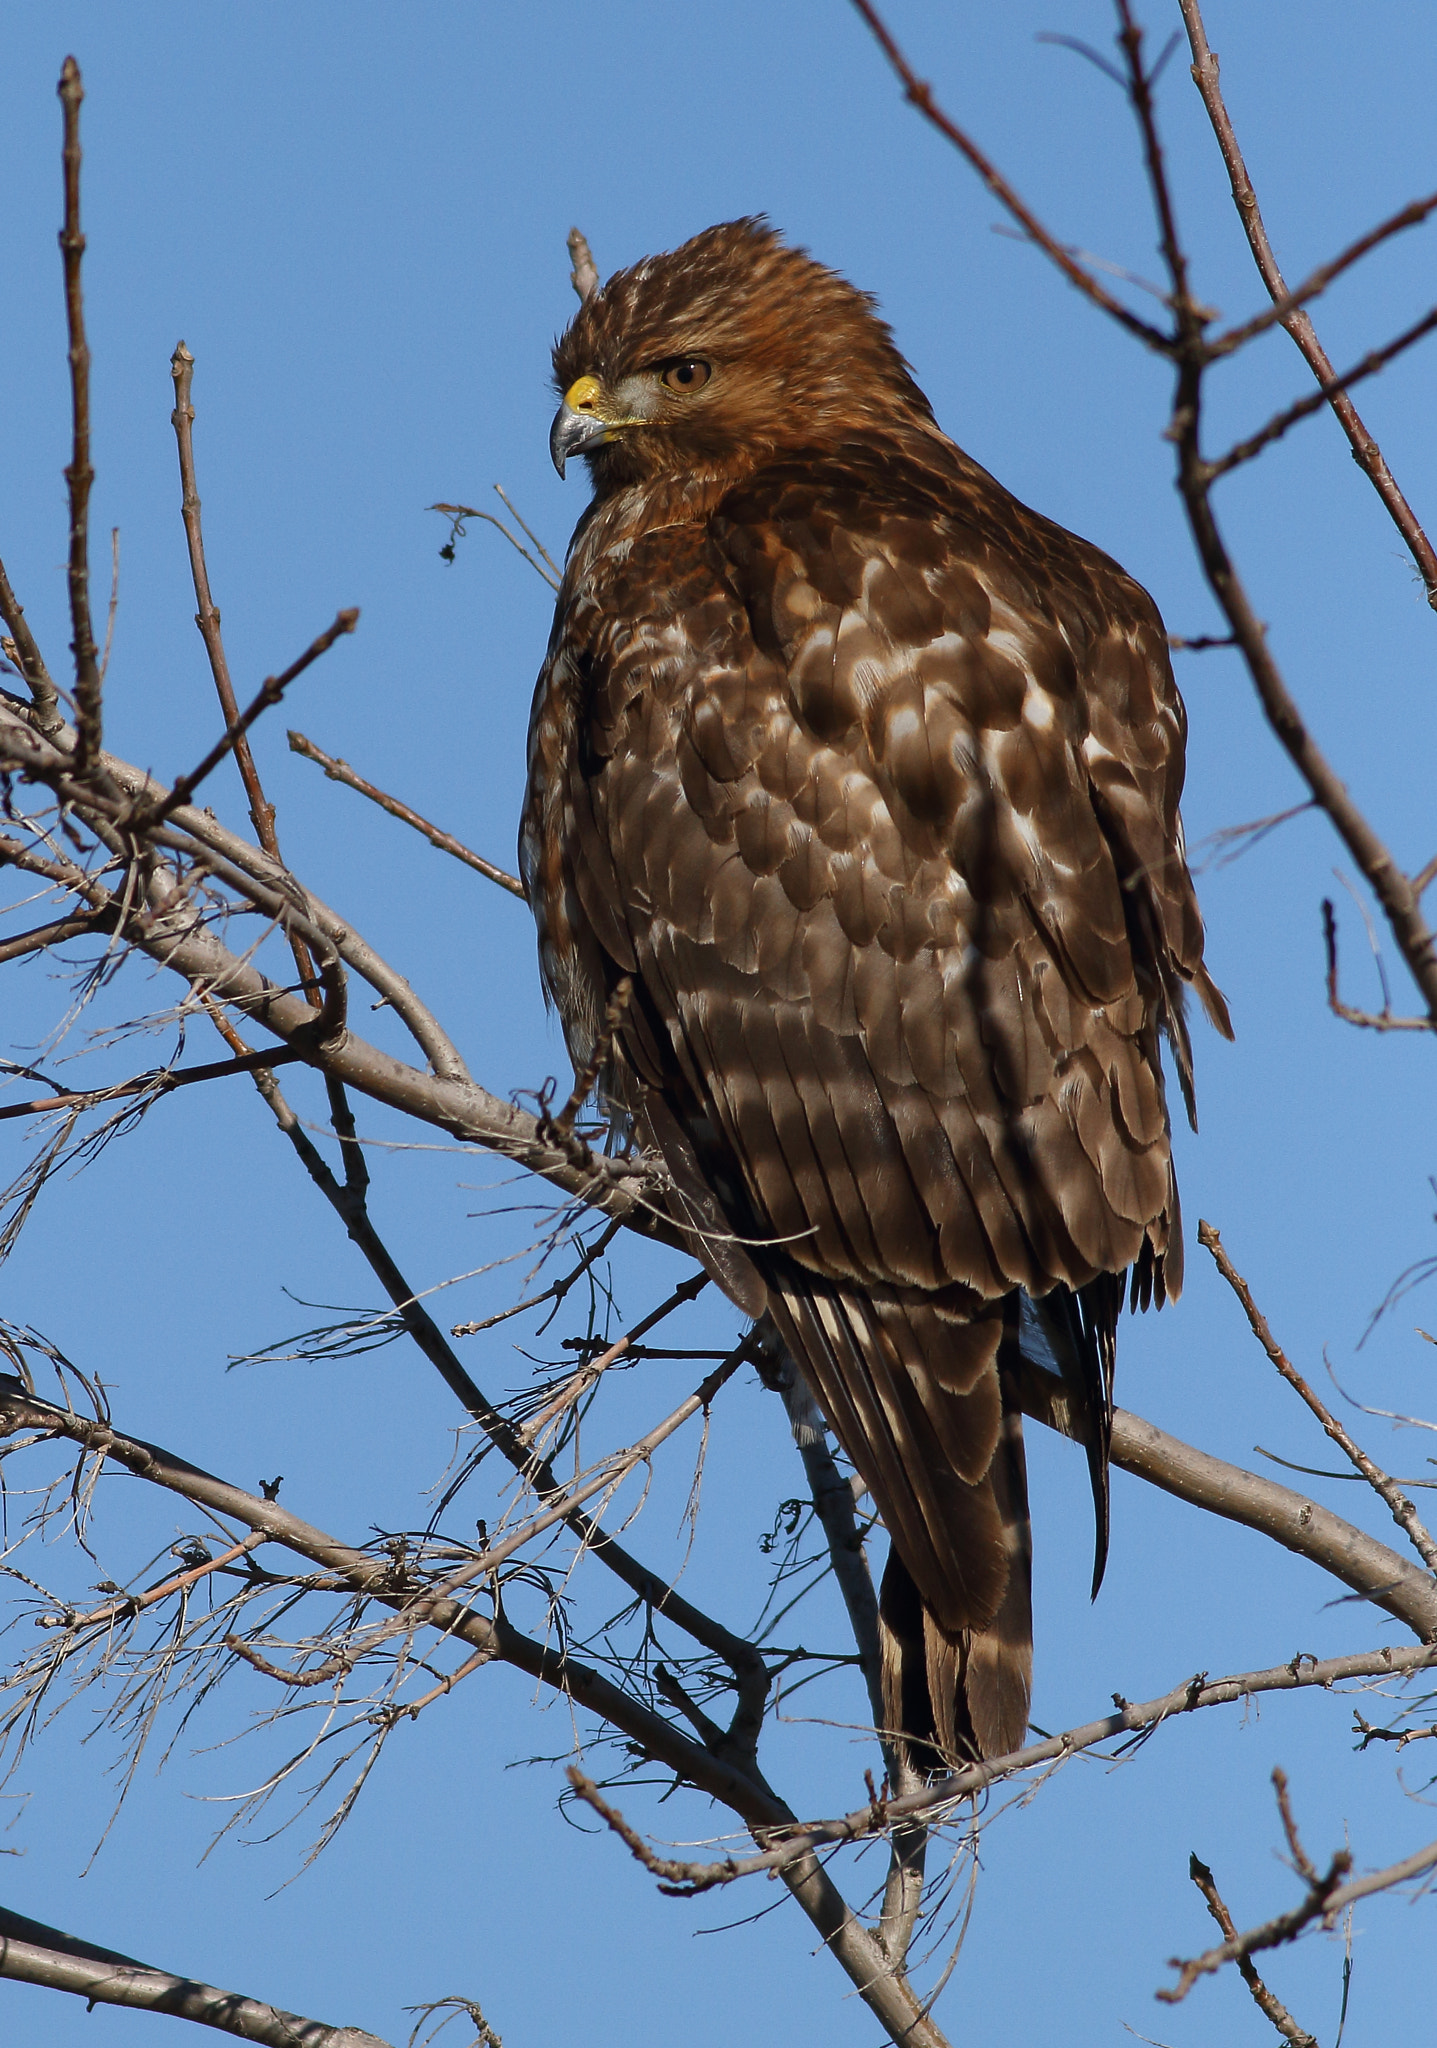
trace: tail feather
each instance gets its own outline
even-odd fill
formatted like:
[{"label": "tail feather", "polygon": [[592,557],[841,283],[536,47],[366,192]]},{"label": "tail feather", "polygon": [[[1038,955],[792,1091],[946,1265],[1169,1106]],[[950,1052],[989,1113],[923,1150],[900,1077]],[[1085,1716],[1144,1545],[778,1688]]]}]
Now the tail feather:
[{"label": "tail feather", "polygon": [[1017,1298],[979,1305],[963,1320],[934,1313],[931,1302],[892,1290],[861,1293],[776,1260],[765,1261],[773,1320],[873,1495],[893,1544],[880,1600],[885,1721],[929,1753],[929,1768],[963,1756],[1000,1754],[1022,1745],[1031,1686],[1030,1541],[1020,1415],[1004,1391],[1007,1358],[1017,1356]]},{"label": "tail feather", "polygon": [[890,1550],[880,1594],[881,1668],[885,1724],[902,1735],[917,1769],[947,1769],[966,1759],[1004,1755],[1021,1748],[1027,1727],[1032,1677],[1031,1551],[1021,1414],[1005,1405],[1003,1432],[989,1475],[1001,1519],[1008,1566],[1007,1588],[988,1626],[948,1631],[927,1605],[897,1550]]}]

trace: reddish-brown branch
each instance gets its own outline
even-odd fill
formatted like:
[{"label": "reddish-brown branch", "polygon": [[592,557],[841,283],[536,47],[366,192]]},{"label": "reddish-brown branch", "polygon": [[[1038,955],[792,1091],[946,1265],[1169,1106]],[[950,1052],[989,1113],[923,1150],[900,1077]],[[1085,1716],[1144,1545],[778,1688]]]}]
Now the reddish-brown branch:
[{"label": "reddish-brown branch", "polygon": [[1283,2038],[1294,2044],[1294,2048],[1319,2048],[1316,2038],[1302,2028],[1265,1984],[1246,1951],[1238,1952],[1240,1939],[1230,1913],[1218,1891],[1212,1871],[1193,1853],[1190,1858],[1190,1876],[1200,1892],[1212,1917],[1220,1927],[1226,1943],[1234,1944],[1234,1960],[1257,2005]]},{"label": "reddish-brown branch", "polygon": [[1431,194],[1410,203],[1368,231],[1333,258],[1310,273],[1308,277],[1252,319],[1207,341],[1208,360],[1215,360],[1237,351],[1281,321],[1293,310],[1321,294],[1342,273],[1393,235],[1423,222],[1437,207],[1437,194]]},{"label": "reddish-brown branch", "polygon": [[234,1562],[257,1547],[264,1537],[251,1535],[204,1562],[172,1576],[141,1594],[122,1595],[87,1613],[38,1617],[37,1626],[60,1628],[70,1632],[106,1625],[117,1619],[128,1619],[178,1593],[186,1592],[206,1577]]},{"label": "reddish-brown branch", "polygon": [[[1310,317],[1299,305],[1279,317],[1320,384],[1328,389],[1329,402],[1350,443],[1354,457],[1367,474],[1412,555],[1426,586],[1429,604],[1437,610],[1437,552],[1399,488],[1377,444],[1346,393],[1334,381],[1334,367],[1318,339]],[[1229,177],[1234,201],[1260,276],[1277,308],[1290,296],[1263,223],[1259,205],[1219,84],[1219,60],[1208,44],[1199,0],[1179,0],[1193,58],[1192,74],[1211,122]]]},{"label": "reddish-brown branch", "polygon": [[88,530],[89,500],[94,477],[90,454],[89,351],[85,332],[82,281],[82,260],[86,244],[80,223],[80,177],[82,156],[79,137],[79,116],[84,94],[79,68],[73,56],[66,56],[58,88],[63,110],[63,145],[64,223],[59,237],[63,261],[72,408],[72,454],[66,470],[70,512],[68,579],[75,671],[75,703],[77,732],[76,773],[87,780],[97,768],[102,744],[102,702],[97,649],[93,634],[89,587]]},{"label": "reddish-brown branch", "polygon": [[287,735],[290,750],[322,767],[326,776],[362,794],[389,814],[407,824],[439,849],[448,853],[522,901],[524,897],[523,885],[518,879],[475,853],[456,838],[361,776],[343,759],[329,755],[301,733],[291,730]]},{"label": "reddish-brown branch", "polygon": [[[170,361],[177,402],[171,416],[176,436],[182,492],[182,514],[197,605],[196,623],[204,642],[226,730],[235,732],[233,747],[236,765],[248,800],[250,817],[260,846],[278,864],[283,864],[275,824],[275,809],[265,795],[247,732],[239,728],[239,711],[222,636],[220,612],[213,599],[208,574],[193,445],[195,410],[192,398],[194,358],[181,339]],[[301,989],[312,992],[317,1005],[315,963],[301,937],[292,931],[289,936]]]},{"label": "reddish-brown branch", "polygon": [[52,734],[63,725],[57,690],[10,583],[4,565],[0,561],[0,618],[8,627],[11,638],[0,644],[7,659],[11,660],[24,679],[31,696],[33,722],[41,733]]},{"label": "reddish-brown branch", "polygon": [[852,0],[904,88],[905,97],[933,127],[963,155],[992,194],[1071,283],[1112,318],[1155,351],[1169,356],[1173,351],[1172,337],[1138,317],[1103,288],[1073,257],[1067,248],[1054,238],[979,147],[939,106],[928,83],[920,79],[871,0]]},{"label": "reddish-brown branch", "polygon": [[1208,482],[1214,481],[1250,460],[1288,432],[1291,427],[1316,412],[1336,394],[1377,372],[1437,327],[1437,308],[1432,309],[1390,342],[1365,354],[1351,369],[1321,381],[1317,390],[1275,415],[1260,430],[1230,448],[1223,456],[1203,462],[1203,469]]},{"label": "reddish-brown branch", "polygon": [[315,638],[299,657],[280,674],[267,677],[246,710],[229,719],[226,730],[195,769],[177,778],[168,792],[152,807],[141,811],[130,821],[136,831],[152,830],[167,820],[175,811],[189,805],[196,789],[236,748],[251,727],[266,710],[281,702],[285,689],[333,646],[338,638],[353,633],[360,617],[357,607],[340,610],[331,626]]},{"label": "reddish-brown branch", "polygon": [[1197,364],[1183,365],[1170,432],[1178,447],[1179,484],[1201,564],[1245,659],[1268,723],[1317,804],[1328,816],[1375,895],[1432,1020],[1437,1024],[1437,949],[1413,887],[1312,736],[1268,645],[1267,635],[1233,563],[1212,509],[1199,446],[1199,397]]},{"label": "reddish-brown branch", "polygon": [[1365,1884],[1363,1891],[1341,1884],[1353,1860],[1347,1850],[1336,1852],[1326,1873],[1314,1877],[1302,1902],[1295,1908],[1243,1934],[1232,1936],[1221,1945],[1192,1960],[1170,1959],[1170,1966],[1180,1972],[1177,1985],[1157,1991],[1157,1997],[1165,2003],[1180,2003],[1202,1975],[1213,1973],[1229,1962],[1241,1962],[1255,1952],[1289,1943],[1317,1920],[1330,1927],[1343,1906],[1354,1897],[1390,1887],[1437,1861],[1437,1844]]}]

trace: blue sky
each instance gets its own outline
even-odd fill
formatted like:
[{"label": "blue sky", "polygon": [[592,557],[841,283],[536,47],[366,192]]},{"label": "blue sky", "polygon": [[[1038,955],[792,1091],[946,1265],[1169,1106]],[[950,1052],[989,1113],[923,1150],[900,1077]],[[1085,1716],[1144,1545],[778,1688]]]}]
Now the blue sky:
[{"label": "blue sky", "polygon": [[[980,184],[902,102],[857,16],[838,0],[684,9],[653,4],[109,6],[7,8],[0,550],[53,667],[63,662],[67,402],[58,256],[58,67],[72,50],[85,71],[87,306],[94,363],[96,536],[121,528],[122,590],[108,694],[111,745],[166,776],[198,759],[216,729],[179,526],[168,357],[181,336],[196,355],[197,445],[211,572],[241,698],[350,603],[363,619],[260,733],[260,761],[294,868],[415,982],[496,1092],[535,1087],[564,1057],[540,1003],[526,914],[284,751],[290,722],[510,866],[530,693],[551,597],[498,537],[478,527],[446,567],[435,499],[485,504],[498,480],[557,554],[583,501],[548,465],[548,346],[573,309],[563,236],[578,221],[604,272],[718,220],[757,210],[876,294],[946,427],[1021,497],[1102,544],[1153,590],[1174,633],[1218,630],[1188,546],[1164,440],[1168,376],[1007,235]],[[611,1840],[579,1837],[555,1808],[564,1753],[568,1718],[500,1670],[479,1676],[395,1742],[338,1843],[286,1890],[307,1836],[203,1855],[222,1795],[248,1783],[264,1744],[205,1753],[265,1699],[238,1686],[156,1781],[147,1763],[104,1851],[82,1878],[109,1783],[86,1701],[58,1720],[0,1808],[0,1898],[104,1943],[308,2013],[404,2038],[403,2006],[467,1990],[513,2048],[565,2039],[872,2043],[878,2030],[787,1905],[728,1933],[710,1930],[774,1901],[667,1902]],[[1433,1249],[1430,1048],[1414,1036],[1359,1037],[1324,1009],[1319,901],[1338,898],[1350,1000],[1378,996],[1337,844],[1307,816],[1200,879],[1214,971],[1232,1001],[1237,1045],[1197,1031],[1202,1138],[1179,1137],[1190,1285],[1178,1309],[1123,1329],[1118,1399],[1223,1456],[1328,1464],[1320,1438],[1271,1379],[1194,1241],[1199,1215],[1215,1221],[1295,1358],[1382,1407],[1436,1413],[1421,1295],[1354,1349],[1392,1278]],[[375,1290],[242,1082],[170,1100],[77,1180],[51,1189],[5,1274],[5,1314],[37,1325],[110,1385],[121,1422],[245,1483],[282,1469],[291,1505],[342,1535],[418,1522],[458,1418],[438,1385],[397,1348],[336,1365],[225,1366],[317,1317],[291,1300],[370,1305]],[[1267,1774],[1285,1765],[1315,1854],[1350,1834],[1361,1865],[1397,1856],[1432,1833],[1381,1755],[1353,1756],[1342,1701],[1307,1699],[1173,1730],[1119,1770],[1080,1766],[986,1830],[976,1914],[942,2013],[953,2030],[1095,2045],[1131,2026],[1173,2044],[1265,2038],[1240,1985],[1208,1983],[1177,2013],[1152,2007],[1166,1956],[1207,1940],[1186,1857],[1204,1855],[1247,1920],[1287,1903]],[[1326,416],[1224,487],[1219,507],[1259,610],[1321,741],[1409,868],[1432,854],[1433,620],[1395,533]],[[1379,1642],[1391,1632],[1298,1562],[1118,1477],[1109,1580],[1091,1608],[1082,1460],[1030,1431],[1038,1563],[1038,1722],[1063,1726],[1185,1678]],[[1437,45],[1419,4],[1213,4],[1208,27],[1277,249],[1292,278],[1436,180]],[[891,19],[920,67],[1061,238],[1150,277],[1158,266],[1131,127],[1112,85],[1043,30],[1111,46],[1108,9],[1079,0],[943,6],[896,0]],[[761,1535],[801,1477],[771,1396],[736,1382],[715,1411],[700,1532],[685,1586],[740,1623],[758,1600]],[[429,1285],[522,1242],[491,1163],[441,1149],[377,1156],[375,1210],[417,1283]],[[1230,655],[1178,656],[1191,718],[1188,839],[1291,805],[1299,793]],[[1262,302],[1181,51],[1163,76],[1161,110],[1199,292],[1236,318]],[[1321,303],[1318,328],[1341,365],[1418,316],[1432,297],[1432,230],[1397,241]],[[1361,1914],[1347,2048],[1412,2036],[1411,1908],[1386,1901]],[[1418,509],[1435,510],[1431,347],[1365,389],[1361,407]],[[164,2023],[0,1984],[0,2027],[38,2048],[157,2039]],[[843,1734],[789,1727],[774,1738],[775,1780],[806,1811],[854,1805],[869,1752]],[[1296,353],[1277,336],[1214,380],[1209,432],[1216,447],[1306,388]],[[1319,1937],[1272,1972],[1309,2027],[1334,2033],[1341,1955]],[[627,1439],[688,1391],[681,1365],[620,1379],[603,1426]],[[661,1471],[635,1543],[680,1558],[684,1453]],[[137,1566],[175,1524],[117,1479],[109,1523]],[[615,1267],[621,1305],[639,1314],[681,1270],[634,1248]],[[502,1331],[464,1354],[486,1386],[517,1386],[529,1367]],[[444,1321],[493,1313],[513,1284],[505,1271],[445,1295]],[[1420,1474],[1427,1440],[1368,1424],[1375,1455]],[[632,1807],[679,1838],[711,1831],[702,1806]],[[42,1036],[55,988],[33,975],[13,1036]],[[167,999],[138,969],[107,1014],[135,1016]],[[734,1317],[710,1305],[681,1342],[725,1341]],[[244,805],[226,770],[209,799],[237,827]],[[1323,1496],[1381,1530],[1354,1486]],[[855,1720],[860,1703],[836,1686],[821,1712]],[[1166,5],[1147,16],[1154,48],[1178,22]]]}]

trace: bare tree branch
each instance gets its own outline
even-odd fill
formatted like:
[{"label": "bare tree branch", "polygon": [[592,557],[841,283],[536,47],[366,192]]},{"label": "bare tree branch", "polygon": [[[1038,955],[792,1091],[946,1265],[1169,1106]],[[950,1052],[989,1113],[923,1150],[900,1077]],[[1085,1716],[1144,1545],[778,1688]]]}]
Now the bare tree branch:
[{"label": "bare tree branch", "polygon": [[31,715],[36,728],[43,733],[53,733],[63,725],[58,693],[10,583],[4,565],[0,562],[0,614],[12,637],[3,644],[3,652],[21,674],[30,692],[32,703]]},{"label": "bare tree branch", "polygon": [[1147,346],[1163,354],[1172,353],[1172,337],[1139,318],[1101,286],[1045,228],[980,148],[936,103],[930,85],[919,78],[871,0],[854,0],[855,7],[873,34],[903,86],[905,98],[966,158],[988,189],[1020,225],[1027,236],[1085,296]]},{"label": "bare tree branch", "polygon": [[1431,194],[1410,203],[1354,241],[1335,258],[1315,269],[1301,284],[1278,297],[1268,308],[1247,322],[1207,341],[1207,350],[1211,361],[1237,351],[1273,326],[1282,322],[1290,311],[1320,295],[1341,273],[1396,234],[1421,223],[1437,208],[1437,194]]},{"label": "bare tree branch", "polygon": [[[1341,999],[1339,988],[1337,930],[1334,906],[1330,899],[1324,899],[1322,908],[1326,969],[1326,985],[1329,1008],[1341,1019],[1353,1025],[1382,1032],[1412,1030],[1430,1033],[1436,1026],[1430,1017],[1398,1016],[1392,1011],[1389,998],[1381,1012],[1375,1013],[1355,1008]],[[1421,876],[1413,884],[1415,894],[1420,895]]]},{"label": "bare tree branch", "polygon": [[793,1824],[774,1847],[706,1864],[665,1860],[665,1887],[693,1896],[759,1873],[784,1869],[787,1859],[817,1848],[857,1842],[886,1833],[903,1820],[921,1815],[940,1823],[948,1812],[991,1785],[1066,1759],[1123,1735],[1146,1735],[1174,1717],[1275,1691],[1330,1687],[1343,1679],[1396,1676],[1437,1666],[1437,1645],[1374,1651],[1320,1661],[1299,1656],[1287,1664],[1213,1681],[1200,1673],[1157,1699],[1140,1704],[1121,1702],[1114,1714],[1042,1740],[1012,1754],[964,1766],[946,1777],[903,1796],[874,1800],[844,1816]]},{"label": "bare tree branch", "polygon": [[1199,1221],[1198,1241],[1210,1252],[1221,1275],[1238,1298],[1255,1336],[1279,1374],[1298,1394],[1334,1442],[1382,1500],[1429,1570],[1437,1573],[1437,1545],[1400,1487],[1364,1452],[1292,1364],[1275,1339],[1244,1278],[1237,1272],[1223,1247],[1217,1229],[1206,1221]]},{"label": "bare tree branch", "polygon": [[90,459],[89,352],[85,331],[81,269],[86,242],[80,226],[80,170],[79,114],[84,91],[76,59],[66,56],[58,88],[64,114],[63,173],[65,204],[60,243],[63,258],[72,408],[72,455],[66,470],[70,507],[68,579],[75,669],[75,699],[78,740],[76,766],[81,779],[88,778],[98,766],[102,739],[102,703],[97,649],[93,634],[89,593],[88,510],[94,474]]},{"label": "bare tree branch", "polygon": [[84,1091],[71,1091],[0,1108],[0,1121],[47,1113],[57,1109],[100,1106],[109,1101],[147,1094],[160,1095],[188,1085],[301,1061],[306,1055],[291,1046],[243,1054],[235,1059],[184,1068],[155,1070],[111,1086]]},{"label": "bare tree branch", "polygon": [[[1252,1963],[1248,1952],[1235,1950],[1234,1960],[1258,2007],[1271,2022],[1281,2037],[1293,2043],[1295,2048],[1319,2048],[1316,2038],[1295,2022],[1287,2009],[1268,1988]],[[1240,1939],[1228,1909],[1218,1891],[1212,1871],[1193,1853],[1190,1858],[1190,1876],[1203,1897],[1210,1913],[1219,1926],[1227,1943],[1237,1944]]]},{"label": "bare tree branch", "polygon": [[327,778],[337,781],[365,796],[391,815],[408,824],[439,849],[448,853],[523,901],[525,889],[519,880],[472,851],[456,838],[362,777],[344,760],[327,754],[300,732],[291,730],[287,736],[290,750],[322,767]]},{"label": "bare tree branch", "polygon": [[[204,642],[227,732],[233,731],[235,762],[248,800],[250,817],[259,844],[278,865],[281,861],[274,807],[265,796],[246,730],[242,726],[223,641],[219,608],[213,602],[204,545],[200,498],[197,485],[193,444],[194,407],[192,393],[195,359],[181,339],[170,360],[176,403],[171,417],[176,436],[182,492],[181,509],[197,605],[196,623]],[[304,941],[295,933],[289,934],[301,988],[313,988],[315,969]]]},{"label": "bare tree branch", "polygon": [[[1423,578],[1430,605],[1437,609],[1437,553],[1392,475],[1380,449],[1340,384],[1334,382],[1333,365],[1317,338],[1311,319],[1299,304],[1278,316],[1326,393],[1360,466],[1364,469],[1406,543]],[[1262,280],[1278,309],[1290,296],[1267,235],[1258,202],[1219,85],[1219,60],[1208,44],[1199,0],[1179,0],[1193,58],[1192,73],[1212,125],[1230,180],[1234,201]]]},{"label": "bare tree branch", "polygon": [[[1113,1412],[1111,1463],[1195,1506],[1251,1528],[1305,1558],[1398,1618],[1423,1642],[1437,1640],[1437,1583],[1395,1550],[1297,1492],[1210,1456],[1120,1408]],[[1023,1412],[1081,1443],[1085,1430],[1062,1380],[1025,1360],[1018,1384]]]},{"label": "bare tree branch", "polygon": [[336,639],[354,632],[360,615],[356,607],[339,611],[332,625],[314,639],[301,655],[280,674],[267,677],[249,707],[230,720],[224,734],[193,771],[179,777],[152,812],[135,821],[141,830],[164,823],[176,810],[189,805],[196,789],[237,746],[264,711],[281,702],[286,687],[334,645]]},{"label": "bare tree branch", "polygon": [[1334,396],[1378,371],[1437,327],[1437,308],[1433,308],[1390,342],[1365,354],[1351,369],[1320,382],[1318,390],[1273,416],[1260,430],[1232,446],[1224,455],[1208,460],[1203,467],[1208,480],[1213,482],[1254,458],[1296,424],[1317,411]]},{"label": "bare tree branch", "polygon": [[[757,1774],[696,1742],[586,1664],[519,1633],[500,1612],[492,1621],[425,1585],[397,1581],[394,1560],[367,1555],[307,1524],[276,1501],[262,1500],[179,1459],[157,1446],[124,1436],[107,1425],[41,1401],[19,1380],[0,1376],[0,1436],[34,1428],[68,1439],[146,1479],[239,1522],[320,1565],[372,1599],[405,1612],[413,1622],[464,1642],[485,1657],[509,1663],[608,1721],[688,1783],[720,1800],[757,1832],[791,1826],[794,1817]],[[785,1861],[781,1877],[876,2016],[909,2048],[947,2048],[942,2035],[920,2008],[873,1936],[852,1912],[814,1854],[803,1851]]]},{"label": "bare tree branch", "polygon": [[93,2004],[114,2005],[178,2017],[266,2048],[389,2048],[385,2042],[360,2028],[330,2025],[298,2016],[241,1994],[219,1990],[187,1977],[176,1976],[87,1943],[0,1907],[0,1977],[79,1995]]}]

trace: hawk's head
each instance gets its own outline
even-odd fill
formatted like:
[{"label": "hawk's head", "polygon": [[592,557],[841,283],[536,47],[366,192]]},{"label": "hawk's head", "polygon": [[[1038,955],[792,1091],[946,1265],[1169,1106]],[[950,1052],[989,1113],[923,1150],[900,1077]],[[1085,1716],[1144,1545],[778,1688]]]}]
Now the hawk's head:
[{"label": "hawk's head", "polygon": [[569,455],[586,456],[599,494],[645,478],[698,472],[740,477],[779,453],[834,449],[847,440],[916,426],[931,432],[933,415],[869,297],[783,240],[761,217],[713,226],[675,250],[616,273],[581,309],[554,349],[554,378],[563,400],[551,434],[551,452],[561,475]]}]

